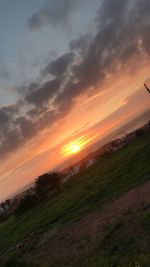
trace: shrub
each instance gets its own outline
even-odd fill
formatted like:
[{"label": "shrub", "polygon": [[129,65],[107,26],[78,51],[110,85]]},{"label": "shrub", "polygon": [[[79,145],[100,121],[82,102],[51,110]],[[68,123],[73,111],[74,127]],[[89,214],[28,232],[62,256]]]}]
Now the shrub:
[{"label": "shrub", "polygon": [[33,195],[27,195],[22,199],[21,199],[15,211],[15,215],[18,216],[30,209],[36,205],[36,197]]},{"label": "shrub", "polygon": [[142,129],[137,129],[135,132],[136,137],[142,136],[144,134],[144,130]]}]

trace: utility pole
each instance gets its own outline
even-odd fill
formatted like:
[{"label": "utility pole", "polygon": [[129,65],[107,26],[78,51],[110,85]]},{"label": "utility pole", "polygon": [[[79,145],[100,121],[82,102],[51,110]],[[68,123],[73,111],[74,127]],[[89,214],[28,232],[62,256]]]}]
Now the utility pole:
[{"label": "utility pole", "polygon": [[149,94],[150,94],[150,89],[146,86],[148,85],[144,84],[145,87]]}]

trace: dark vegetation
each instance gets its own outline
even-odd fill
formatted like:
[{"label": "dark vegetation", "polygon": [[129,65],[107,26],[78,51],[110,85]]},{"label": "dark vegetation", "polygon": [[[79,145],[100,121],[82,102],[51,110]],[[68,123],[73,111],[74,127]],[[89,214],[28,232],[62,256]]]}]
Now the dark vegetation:
[{"label": "dark vegetation", "polygon": [[61,192],[61,184],[62,176],[60,173],[56,172],[51,172],[53,173],[46,173],[38,177],[35,182],[35,190],[31,193],[26,194],[26,196],[20,200],[15,210],[14,214],[17,216],[19,216],[30,209],[37,205],[42,201],[48,197],[49,193],[49,192],[56,191]]},{"label": "dark vegetation", "polygon": [[34,191],[30,192],[30,191],[20,200],[15,209],[14,213],[16,216],[20,216],[20,215],[34,207],[40,203],[47,198],[48,198],[50,192],[55,192],[53,191],[61,192],[61,181],[63,176],[59,173],[57,172],[54,172],[50,173],[46,173],[38,177],[35,182],[35,187]]},{"label": "dark vegetation", "polygon": [[144,134],[144,129],[138,129],[135,131],[136,137],[139,137]]},{"label": "dark vegetation", "polygon": [[62,176],[61,174],[57,172],[52,172],[54,173],[46,173],[42,175],[37,179],[36,178],[35,186],[35,190],[37,194],[38,197],[42,199],[46,198],[48,196],[48,192],[51,191],[55,190],[59,192],[61,192],[61,184]]},{"label": "dark vegetation", "polygon": [[28,264],[23,258],[21,254],[13,253],[15,254],[13,254],[6,259],[5,261],[1,262],[1,267],[39,267],[39,265],[37,264],[30,263]]},{"label": "dark vegetation", "polygon": [[37,200],[35,195],[32,195],[28,194],[23,198],[21,199],[18,205],[15,210],[14,214],[17,216],[19,216],[25,212],[32,208],[37,204]]}]

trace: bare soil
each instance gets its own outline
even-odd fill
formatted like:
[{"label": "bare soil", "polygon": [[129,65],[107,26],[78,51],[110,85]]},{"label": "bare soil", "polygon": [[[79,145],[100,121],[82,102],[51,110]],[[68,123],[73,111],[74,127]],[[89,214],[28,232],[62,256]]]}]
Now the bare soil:
[{"label": "bare soil", "polygon": [[73,258],[79,257],[80,253],[86,253],[95,247],[102,241],[106,233],[105,229],[109,226],[116,223],[119,219],[131,214],[135,216],[139,211],[150,210],[150,181],[147,181],[142,185],[124,194],[120,197],[114,200],[110,203],[106,205],[99,211],[89,215],[85,217],[79,221],[60,230],[58,229],[54,229],[40,236],[38,246],[31,252],[26,254],[27,259],[40,263],[45,264],[49,262],[51,258],[64,257],[70,258],[75,257]]}]

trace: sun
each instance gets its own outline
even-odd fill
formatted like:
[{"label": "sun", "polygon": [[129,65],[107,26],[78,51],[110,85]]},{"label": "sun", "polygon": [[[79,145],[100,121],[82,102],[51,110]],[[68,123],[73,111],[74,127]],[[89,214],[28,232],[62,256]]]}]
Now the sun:
[{"label": "sun", "polygon": [[91,142],[91,141],[97,137],[97,134],[93,134],[93,132],[91,136],[91,134],[85,135],[80,136],[82,137],[78,137],[78,138],[67,143],[63,146],[62,146],[60,151],[60,155],[64,157],[70,156],[74,154],[76,154],[83,150],[87,144]]},{"label": "sun", "polygon": [[63,150],[63,153],[65,156],[78,153],[81,149],[81,145],[77,142],[70,142],[70,143],[64,146],[62,150]]},{"label": "sun", "polygon": [[80,145],[76,144],[77,143],[73,143],[69,145],[68,149],[69,149],[71,153],[76,153],[81,150],[79,149],[81,148]]}]

